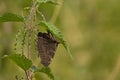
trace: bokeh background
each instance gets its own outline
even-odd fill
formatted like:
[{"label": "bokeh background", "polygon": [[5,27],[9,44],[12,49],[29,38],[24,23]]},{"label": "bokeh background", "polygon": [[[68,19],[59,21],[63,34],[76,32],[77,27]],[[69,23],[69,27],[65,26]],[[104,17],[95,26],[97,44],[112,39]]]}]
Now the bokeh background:
[{"label": "bokeh background", "polygon": [[[57,48],[56,54],[51,64],[50,65],[51,70],[55,77],[55,80],[120,80],[120,36],[119,38],[120,32],[120,0],[64,0],[60,12],[56,21],[55,24],[63,33],[67,42],[68,42],[71,51],[74,58],[72,61],[62,45],[59,45],[58,50]],[[16,75],[20,78],[25,76],[23,70],[22,70],[11,61],[7,59],[2,59],[3,54],[4,55],[8,55],[13,53],[13,44],[15,41],[15,36],[22,25],[21,23],[15,23],[9,22],[5,23],[0,23],[0,80],[15,80]],[[15,13],[21,15],[25,12],[23,8],[31,5],[31,0],[0,0],[0,14],[2,14],[6,12],[10,12]],[[45,5],[41,5],[40,10],[42,11],[45,16],[48,22],[51,18],[54,11],[55,5],[47,4],[43,4]],[[39,80],[44,80],[47,76],[41,73],[37,73],[35,76],[39,78]],[[35,59],[35,63],[40,63],[40,61]],[[62,5],[57,5],[60,6]],[[40,17],[39,15],[38,18]]]}]

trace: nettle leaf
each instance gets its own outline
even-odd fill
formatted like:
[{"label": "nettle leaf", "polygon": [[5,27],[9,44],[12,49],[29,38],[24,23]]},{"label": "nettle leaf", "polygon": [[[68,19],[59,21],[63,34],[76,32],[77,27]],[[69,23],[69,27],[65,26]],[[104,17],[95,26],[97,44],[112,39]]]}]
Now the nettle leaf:
[{"label": "nettle leaf", "polygon": [[72,59],[73,59],[70,51],[69,47],[64,39],[64,37],[60,30],[58,28],[51,24],[45,21],[41,21],[40,24],[41,26],[45,27],[57,38],[60,42],[61,43],[62,43],[64,47],[67,51]]},{"label": "nettle leaf", "polygon": [[0,22],[23,22],[24,20],[25,19],[21,16],[16,14],[10,13],[6,13],[2,15],[0,15]]},{"label": "nettle leaf", "polygon": [[40,4],[44,3],[48,3],[57,5],[58,3],[53,0],[37,0]]},{"label": "nettle leaf", "polygon": [[43,67],[40,69],[39,70],[36,66],[32,66],[31,69],[31,71],[36,72],[41,72],[47,75],[50,79],[54,80],[54,77],[52,73],[51,74],[51,69],[48,67]]},{"label": "nettle leaf", "polygon": [[50,79],[54,80],[54,77],[52,73],[51,74],[51,69],[48,67],[42,67],[44,68],[40,69],[40,72],[45,73],[47,75],[49,75],[47,76],[51,78]]},{"label": "nettle leaf", "polygon": [[23,55],[19,54],[11,54],[13,55],[9,55],[8,58],[9,58],[17,64],[15,65],[17,65],[23,69],[25,71],[29,69],[32,65],[32,61],[27,58]]}]

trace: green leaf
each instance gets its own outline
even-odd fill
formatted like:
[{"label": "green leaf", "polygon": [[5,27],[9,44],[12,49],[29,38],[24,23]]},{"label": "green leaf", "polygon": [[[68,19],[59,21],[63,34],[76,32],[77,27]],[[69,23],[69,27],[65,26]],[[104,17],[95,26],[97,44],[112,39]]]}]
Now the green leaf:
[{"label": "green leaf", "polygon": [[23,22],[24,20],[25,19],[21,16],[16,14],[10,13],[6,13],[2,15],[0,15],[0,22]]},{"label": "green leaf", "polygon": [[43,67],[40,69],[39,70],[36,66],[32,66],[31,69],[33,72],[41,72],[46,74],[50,79],[54,80],[54,77],[52,73],[51,74],[51,69],[48,67]]},{"label": "green leaf", "polygon": [[29,69],[32,65],[32,61],[27,58],[23,55],[19,54],[11,54],[13,55],[9,55],[8,58],[9,58],[17,64],[15,65],[17,65],[23,69],[25,71]]},{"label": "green leaf", "polygon": [[40,4],[44,3],[48,3],[58,5],[58,3],[52,0],[37,0]]},{"label": "green leaf", "polygon": [[58,28],[51,24],[46,22],[47,21],[42,21],[41,20],[40,25],[47,28],[58,40],[62,43],[64,47],[67,51],[69,54],[71,58],[72,59],[73,59],[70,51],[69,47],[64,39],[64,37],[60,30]]},{"label": "green leaf", "polygon": [[52,73],[51,74],[51,69],[48,67],[42,67],[44,68],[40,69],[40,72],[42,72],[46,74],[46,76],[47,74],[49,78],[50,76],[50,79],[54,80],[54,77]]}]

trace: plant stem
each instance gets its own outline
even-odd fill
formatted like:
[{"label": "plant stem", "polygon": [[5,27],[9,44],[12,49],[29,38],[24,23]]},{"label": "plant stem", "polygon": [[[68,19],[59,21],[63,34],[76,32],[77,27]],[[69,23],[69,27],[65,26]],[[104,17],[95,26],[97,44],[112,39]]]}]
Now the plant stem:
[{"label": "plant stem", "polygon": [[30,11],[29,20],[29,29],[31,29],[33,27],[34,15],[36,11],[37,6],[36,8],[37,1],[36,0],[33,2],[33,4]]},{"label": "plant stem", "polygon": [[58,0],[58,2],[62,3],[60,5],[56,5],[56,7],[54,11],[53,16],[52,16],[50,21],[51,23],[55,23],[56,20],[60,12],[62,6],[63,0]]},{"label": "plant stem", "polygon": [[29,77],[26,70],[25,72],[27,80],[29,80]]},{"label": "plant stem", "polygon": [[[27,52],[27,56],[29,60],[30,57],[30,46],[31,34],[33,26],[34,19],[34,15],[36,11],[37,0],[34,0],[33,3],[33,4],[30,11],[29,18],[28,31],[28,39]],[[29,71],[25,71],[26,75],[28,80],[30,79],[30,71],[28,70]]]},{"label": "plant stem", "polygon": [[33,27],[34,15],[35,14],[37,1],[35,0],[33,3],[33,4],[30,11],[29,20],[28,33],[28,55],[27,55],[29,59],[30,57],[30,42],[31,32]]},{"label": "plant stem", "polygon": [[37,8],[37,11],[41,16],[44,21],[46,21],[45,17],[44,16],[41,11],[40,12]]},{"label": "plant stem", "polygon": [[117,59],[116,64],[111,72],[108,76],[106,80],[115,80],[118,75],[119,75],[120,69],[120,54]]}]

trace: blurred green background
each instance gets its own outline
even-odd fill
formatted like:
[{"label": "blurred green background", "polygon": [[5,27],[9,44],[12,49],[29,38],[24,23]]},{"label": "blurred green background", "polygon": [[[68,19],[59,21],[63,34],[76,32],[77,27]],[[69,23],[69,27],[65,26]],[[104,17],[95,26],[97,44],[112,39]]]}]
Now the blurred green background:
[{"label": "blurred green background", "polygon": [[[70,59],[62,45],[59,45],[58,50],[57,48],[56,54],[51,64],[50,65],[51,70],[55,77],[55,80],[120,80],[120,36],[119,38],[120,32],[120,0],[64,0],[64,2],[60,11],[59,15],[55,24],[63,33],[67,42],[69,44],[74,60]],[[0,23],[0,80],[15,80],[15,76],[17,76],[20,78],[25,76],[23,70],[22,70],[11,61],[6,59],[1,59],[3,55],[13,54],[13,44],[15,41],[15,36],[22,25],[21,23],[16,23],[8,22],[6,23]],[[23,12],[23,8],[31,5],[30,0],[0,0],[0,14],[7,12],[12,12],[21,15],[25,12]],[[40,9],[43,13],[48,21],[50,20],[54,11],[55,5],[47,4],[43,5],[41,5]],[[45,75],[41,73],[37,73],[35,76],[42,80],[42,78],[46,78],[46,75]],[[38,64],[40,63],[39,59],[34,62]]]}]

